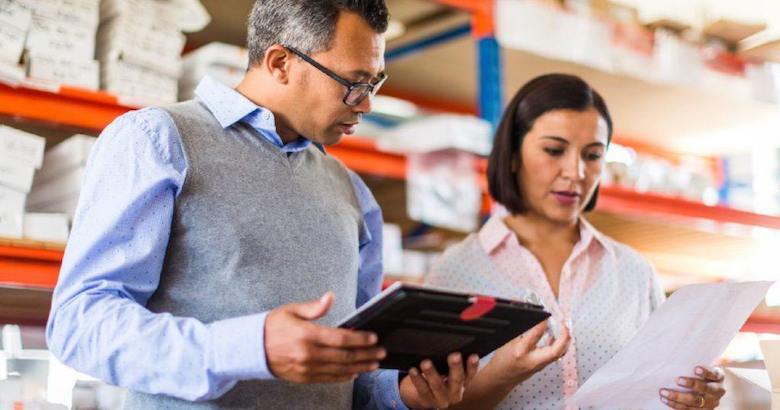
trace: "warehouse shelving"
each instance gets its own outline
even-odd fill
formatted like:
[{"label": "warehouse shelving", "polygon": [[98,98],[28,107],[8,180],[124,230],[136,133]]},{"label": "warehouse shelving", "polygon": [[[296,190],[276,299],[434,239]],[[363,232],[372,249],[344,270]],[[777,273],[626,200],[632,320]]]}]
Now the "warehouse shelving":
[{"label": "warehouse shelving", "polygon": [[[119,115],[135,108],[121,104],[117,98],[108,94],[65,87],[54,92],[22,86],[14,87],[0,84],[0,116],[22,119],[39,123],[68,126],[98,132]],[[628,224],[633,229],[638,229],[632,218],[653,218],[657,216],[709,221],[719,224],[731,224],[780,229],[780,217],[759,214],[718,206],[710,206],[680,198],[650,193],[642,193],[615,186],[605,186],[601,189],[597,219],[603,222],[607,220],[615,226]],[[476,113],[495,123],[502,107],[501,70],[489,68],[501,67],[500,54],[492,34],[493,1],[436,0],[440,3],[471,12],[471,33],[475,40],[479,54],[477,66],[479,103],[473,106],[452,101],[445,102],[419,95],[413,95],[401,90],[384,90],[390,95],[412,100],[422,105],[460,113]],[[0,291],[18,296],[23,291],[50,291],[56,283],[63,250],[47,244],[0,240]],[[380,151],[371,138],[347,137],[339,144],[327,150],[357,172],[402,181],[406,176],[406,160],[405,155]],[[756,318],[746,325],[780,331],[780,319],[770,313]],[[481,186],[485,190],[485,160],[478,160],[476,166]],[[617,137],[616,141],[632,145],[635,141]],[[463,32],[462,28],[455,28],[453,35]],[[645,145],[641,150],[653,150],[653,146]],[[486,195],[483,209],[489,209]],[[453,36],[440,36],[443,42]],[[668,154],[663,149],[653,153]],[[22,313],[20,321],[30,316]],[[623,219],[616,222],[615,215]],[[420,42],[421,47],[429,46]]]}]

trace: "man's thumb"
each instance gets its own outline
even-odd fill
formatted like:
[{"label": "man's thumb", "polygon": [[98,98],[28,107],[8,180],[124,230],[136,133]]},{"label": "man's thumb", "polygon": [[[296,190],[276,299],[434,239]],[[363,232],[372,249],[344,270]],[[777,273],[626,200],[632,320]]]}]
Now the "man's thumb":
[{"label": "man's thumb", "polygon": [[315,320],[324,316],[332,306],[334,296],[332,292],[326,292],[320,299],[296,304],[294,305],[292,310],[294,314],[305,320]]}]

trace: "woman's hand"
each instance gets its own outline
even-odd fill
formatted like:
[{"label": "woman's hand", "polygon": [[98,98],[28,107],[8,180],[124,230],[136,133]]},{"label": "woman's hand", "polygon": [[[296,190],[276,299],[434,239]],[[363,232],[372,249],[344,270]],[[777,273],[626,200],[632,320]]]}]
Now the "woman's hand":
[{"label": "woman's hand", "polygon": [[430,408],[445,409],[461,401],[463,397],[464,390],[477,372],[479,360],[478,355],[471,355],[464,364],[460,353],[453,353],[448,356],[449,373],[446,377],[439,374],[430,360],[424,360],[420,366],[420,371],[416,368],[410,369],[409,374],[401,382],[399,387],[402,400],[407,407],[414,409],[426,409]]},{"label": "woman's hand", "polygon": [[659,391],[661,401],[669,407],[675,409],[715,409],[719,404],[721,399],[726,392],[723,386],[724,374],[720,369],[698,366],[694,371],[698,377],[678,377],[677,384],[681,387],[690,389],[693,391],[684,391],[664,388]]},{"label": "woman's hand", "polygon": [[513,387],[527,379],[553,361],[563,357],[569,347],[570,337],[568,329],[563,325],[560,337],[551,344],[543,347],[537,347],[537,344],[544,334],[547,328],[547,320],[537,325],[520,336],[514,339],[498,349],[486,368],[491,375]]}]

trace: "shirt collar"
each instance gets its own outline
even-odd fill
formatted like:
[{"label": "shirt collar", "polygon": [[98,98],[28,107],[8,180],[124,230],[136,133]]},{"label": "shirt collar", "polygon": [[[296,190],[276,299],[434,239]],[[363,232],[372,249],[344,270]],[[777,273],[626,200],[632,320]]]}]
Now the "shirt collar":
[{"label": "shirt collar", "polygon": [[278,147],[284,152],[298,152],[306,149],[311,142],[307,139],[302,137],[285,145],[276,129],[275,117],[271,111],[254,103],[237,91],[225,85],[212,77],[207,75],[201,80],[194,93],[206,106],[219,123],[225,129],[239,122],[243,122],[255,129],[262,137]]},{"label": "shirt collar", "polygon": [[252,102],[235,90],[228,87],[207,74],[200,82],[195,90],[195,94],[207,107],[218,121],[223,128],[227,128],[241,120],[248,115],[256,111],[268,111]]},{"label": "shirt collar", "polygon": [[[507,227],[503,219],[505,214],[497,213],[499,214],[492,215],[478,233],[478,238],[481,245],[488,255],[515,234]],[[578,253],[582,249],[587,249],[594,243],[601,247],[611,254],[613,253],[613,249],[608,243],[605,237],[587,221],[583,218],[579,218],[580,240],[575,246],[573,253]]]}]

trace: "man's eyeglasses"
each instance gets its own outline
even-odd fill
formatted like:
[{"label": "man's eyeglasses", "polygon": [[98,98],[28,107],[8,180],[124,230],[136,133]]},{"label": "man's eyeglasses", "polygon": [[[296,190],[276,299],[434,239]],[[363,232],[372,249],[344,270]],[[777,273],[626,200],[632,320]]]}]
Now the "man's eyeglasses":
[{"label": "man's eyeglasses", "polygon": [[342,101],[348,106],[352,107],[358,105],[369,95],[373,96],[377,93],[379,89],[387,79],[387,75],[382,73],[379,79],[373,84],[362,82],[351,82],[338,75],[329,69],[320,64],[310,57],[296,49],[292,47],[285,47],[290,51],[322,72],[346,87],[348,90]]}]

